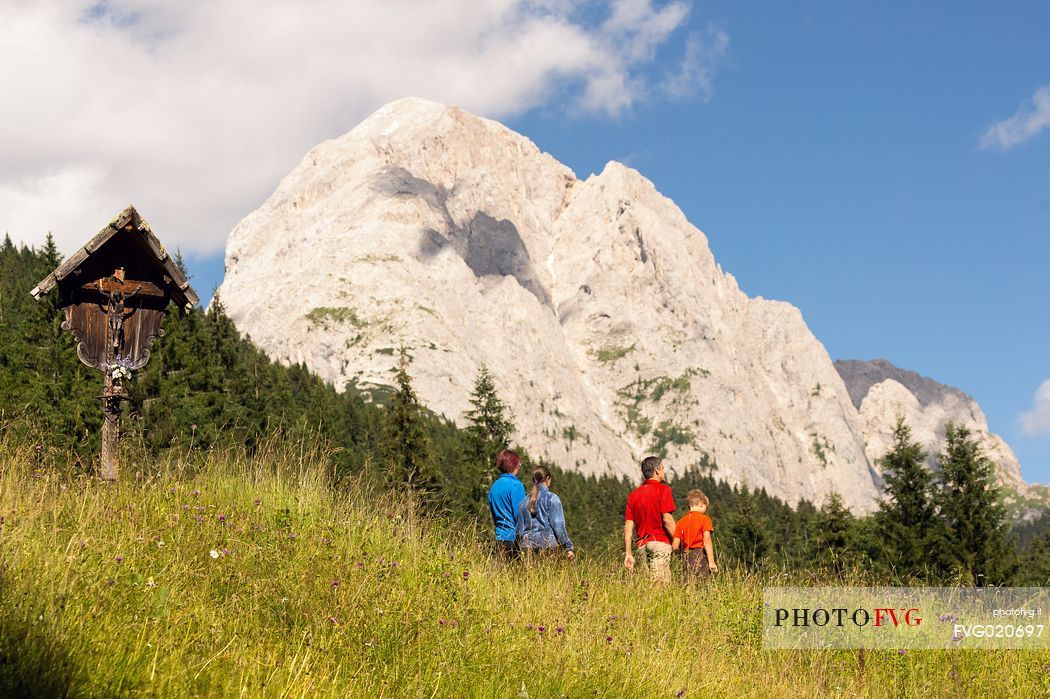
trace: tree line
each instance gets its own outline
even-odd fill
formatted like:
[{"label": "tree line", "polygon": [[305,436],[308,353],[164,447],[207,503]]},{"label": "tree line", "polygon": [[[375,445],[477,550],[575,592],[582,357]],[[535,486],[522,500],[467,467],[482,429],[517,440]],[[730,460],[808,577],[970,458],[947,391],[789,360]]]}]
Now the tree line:
[{"label": "tree line", "polygon": [[[290,445],[312,439],[328,445],[339,478],[368,478],[390,487],[411,489],[435,516],[454,517],[485,532],[490,525],[485,495],[495,475],[492,466],[497,451],[514,445],[514,422],[487,369],[479,371],[463,426],[423,408],[411,384],[411,348],[401,348],[391,369],[390,390],[364,391],[350,384],[341,393],[300,365],[285,366],[273,361],[238,332],[218,301],[205,312],[169,312],[149,364],[131,381],[123,426],[125,436],[149,456],[179,451],[190,454],[236,446],[251,454],[278,436]],[[891,449],[880,462],[886,496],[872,515],[855,517],[834,494],[820,508],[805,500],[792,506],[760,489],[731,485],[718,478],[717,464],[706,458],[685,468],[669,481],[680,505],[689,489],[700,488],[709,496],[720,556],[748,568],[841,577],[851,571],[864,571],[868,581],[1050,584],[1050,533],[1042,531],[1017,545],[994,481],[992,466],[966,428],[949,425],[936,470],[930,471],[904,420],[899,420]],[[62,261],[50,236],[40,249],[14,245],[8,236],[0,246],[0,426],[8,436],[38,445],[40,464],[89,474],[99,453],[101,375],[78,362],[71,335],[61,330],[62,314],[53,295],[37,302],[27,292]],[[622,543],[623,504],[638,480],[615,474],[586,475],[543,462],[552,472],[555,489],[563,500],[572,536],[583,551],[612,552]],[[523,481],[538,461],[519,448],[524,458]]]}]

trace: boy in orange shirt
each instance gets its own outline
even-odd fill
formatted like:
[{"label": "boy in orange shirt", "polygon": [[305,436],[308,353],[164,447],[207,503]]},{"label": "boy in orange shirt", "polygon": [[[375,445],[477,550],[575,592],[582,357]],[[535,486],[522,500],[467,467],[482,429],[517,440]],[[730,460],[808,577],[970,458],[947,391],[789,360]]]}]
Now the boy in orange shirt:
[{"label": "boy in orange shirt", "polygon": [[677,551],[682,548],[685,559],[685,579],[687,583],[699,578],[705,578],[711,573],[717,572],[712,542],[713,524],[706,512],[710,500],[702,491],[694,489],[688,492],[687,499],[690,510],[677,524],[672,543],[672,550]]}]

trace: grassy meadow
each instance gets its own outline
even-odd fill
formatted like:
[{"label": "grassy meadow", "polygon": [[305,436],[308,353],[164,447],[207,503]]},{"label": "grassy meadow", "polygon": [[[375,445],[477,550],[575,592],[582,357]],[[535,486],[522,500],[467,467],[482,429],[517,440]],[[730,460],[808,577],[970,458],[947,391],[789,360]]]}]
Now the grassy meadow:
[{"label": "grassy meadow", "polygon": [[477,532],[419,516],[411,501],[357,482],[332,482],[329,461],[321,449],[268,448],[250,460],[231,452],[175,457],[146,466],[126,458],[122,482],[111,485],[55,467],[32,447],[0,439],[0,696],[431,697],[609,697],[950,696],[1033,697],[1050,695],[1050,652],[825,652],[763,651],[759,643],[762,578],[735,572],[731,561],[721,561],[727,571],[699,588],[652,588],[644,578],[627,575],[616,559],[581,554],[575,564],[559,560],[504,566],[491,560]]}]

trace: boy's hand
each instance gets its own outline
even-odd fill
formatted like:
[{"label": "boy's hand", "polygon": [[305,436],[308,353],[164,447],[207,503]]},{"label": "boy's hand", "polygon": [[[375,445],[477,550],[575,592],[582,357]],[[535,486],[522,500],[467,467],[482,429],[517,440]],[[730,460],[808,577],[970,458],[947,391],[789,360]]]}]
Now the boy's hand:
[{"label": "boy's hand", "polygon": [[632,553],[626,553],[624,560],[624,566],[629,570],[633,571],[635,561],[634,557]]},{"label": "boy's hand", "polygon": [[709,569],[712,573],[716,573],[718,572],[718,568],[717,564],[713,563],[709,563]]}]

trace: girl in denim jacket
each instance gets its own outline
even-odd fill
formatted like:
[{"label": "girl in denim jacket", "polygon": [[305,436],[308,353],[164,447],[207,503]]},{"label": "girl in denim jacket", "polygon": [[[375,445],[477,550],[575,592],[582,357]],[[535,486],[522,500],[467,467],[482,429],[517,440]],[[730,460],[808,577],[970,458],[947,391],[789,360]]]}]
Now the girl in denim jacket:
[{"label": "girl in denim jacket", "polygon": [[559,497],[548,489],[552,478],[547,468],[540,466],[533,471],[533,484],[529,496],[522,501],[518,509],[516,520],[517,538],[522,549],[552,553],[560,546],[566,548],[566,556],[571,560],[575,556],[573,543],[567,533],[563,508]]}]

